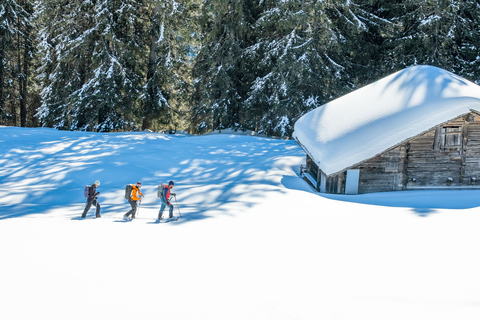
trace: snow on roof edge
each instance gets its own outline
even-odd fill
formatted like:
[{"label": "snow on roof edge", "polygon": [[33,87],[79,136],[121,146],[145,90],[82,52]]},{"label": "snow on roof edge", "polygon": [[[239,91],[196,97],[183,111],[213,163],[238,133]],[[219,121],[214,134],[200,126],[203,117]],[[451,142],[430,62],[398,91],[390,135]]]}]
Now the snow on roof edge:
[{"label": "snow on roof edge", "polygon": [[[436,125],[430,128],[412,136],[405,139],[391,147],[388,148],[382,151],[371,157],[365,159],[347,167],[330,174],[327,174],[327,176],[337,174],[343,171],[357,166],[364,162],[374,158],[384,153],[394,149],[412,139],[416,137],[424,134],[434,129],[438,126],[442,125],[451,121],[457,118],[465,116],[469,114],[470,113],[464,113],[466,114],[461,114],[453,118],[443,122],[439,123]],[[477,111],[472,109],[471,112],[474,112],[480,115],[480,112]]]},{"label": "snow on roof edge", "polygon": [[[465,116],[470,113],[464,113],[466,114],[461,114],[453,118],[446,121],[440,123],[424,131],[407,138],[396,144],[372,156],[335,172],[329,173],[322,172],[329,176],[337,174],[341,172],[357,166],[364,162],[374,158],[384,153],[394,149],[412,139],[416,137],[426,133],[434,129],[438,126],[449,122],[457,118]],[[298,139],[294,133],[293,138],[297,143],[320,169],[321,170],[320,162],[317,162],[308,150]],[[480,116],[480,111],[472,109],[470,110]]]}]

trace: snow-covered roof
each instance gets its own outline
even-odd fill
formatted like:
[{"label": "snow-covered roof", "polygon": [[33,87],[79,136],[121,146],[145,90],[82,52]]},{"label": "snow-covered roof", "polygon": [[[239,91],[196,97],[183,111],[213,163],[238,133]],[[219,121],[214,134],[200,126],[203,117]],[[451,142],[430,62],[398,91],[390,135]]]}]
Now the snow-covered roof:
[{"label": "snow-covered roof", "polygon": [[375,156],[417,135],[464,114],[468,114],[472,110],[480,112],[480,86],[445,70],[430,66],[414,66],[395,73],[369,85],[341,97],[311,111],[300,118],[295,125],[293,136],[317,164],[326,175],[335,173]]}]

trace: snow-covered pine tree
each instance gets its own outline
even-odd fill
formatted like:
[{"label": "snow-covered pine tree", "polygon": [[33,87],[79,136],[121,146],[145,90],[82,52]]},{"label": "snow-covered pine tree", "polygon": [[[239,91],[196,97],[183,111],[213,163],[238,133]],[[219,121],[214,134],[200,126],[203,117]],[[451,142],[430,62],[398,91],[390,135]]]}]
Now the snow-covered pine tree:
[{"label": "snow-covered pine tree", "polygon": [[258,7],[258,13],[253,29],[255,43],[244,50],[243,55],[245,60],[251,61],[248,71],[255,80],[249,89],[248,96],[244,105],[245,110],[248,115],[243,124],[245,127],[267,135],[288,136],[293,132],[293,120],[301,114],[305,103],[314,103],[316,98],[311,87],[314,81],[319,79],[312,73],[311,67],[313,50],[312,45],[314,27],[312,19],[313,1],[289,1],[267,0],[261,2]]},{"label": "snow-covered pine tree", "polygon": [[59,128],[71,129],[107,131],[124,128],[126,124],[134,126],[135,113],[138,113],[137,102],[143,77],[142,60],[145,46],[142,38],[145,30],[144,21],[139,15],[140,10],[144,5],[142,0],[103,0],[99,1],[79,0],[61,3],[57,0],[55,4],[45,0],[46,17],[56,17],[57,25],[53,28],[48,25],[43,29],[41,47],[46,52],[42,68],[42,78],[45,83],[43,94],[43,105],[39,112],[40,118],[45,124]]},{"label": "snow-covered pine tree", "polygon": [[456,55],[457,64],[460,66],[455,72],[471,80],[480,85],[480,56],[478,53],[480,49],[480,30],[478,27],[480,24],[480,5],[479,1],[473,0],[464,0],[459,7],[458,14],[461,18],[457,24],[456,37],[455,41],[458,46],[458,55]]},{"label": "snow-covered pine tree", "polygon": [[251,80],[250,66],[243,54],[244,49],[253,44],[251,36],[252,12],[255,1],[249,0],[204,0],[199,21],[200,26],[199,30],[201,37],[201,46],[195,58],[195,63],[193,71],[194,81],[194,87],[192,115],[192,121],[197,132],[203,132],[211,130],[229,128],[240,128],[245,116],[242,108]]},{"label": "snow-covered pine tree", "polygon": [[186,89],[188,80],[187,79],[191,66],[189,54],[192,55],[191,49],[193,29],[192,20],[190,16],[192,1],[162,0],[155,0],[147,8],[150,19],[150,25],[147,39],[149,50],[145,85],[143,87],[141,97],[141,115],[143,119],[142,129],[150,129],[154,122],[163,125],[172,123],[182,108],[181,103],[182,99],[188,100]]},{"label": "snow-covered pine tree", "polygon": [[[468,44],[468,39],[475,42],[476,32],[473,23],[478,22],[478,3],[460,0],[442,0],[438,1],[420,0],[409,0],[403,2],[404,12],[399,18],[403,29],[396,42],[395,53],[403,66],[407,66],[419,64],[429,64],[462,74],[465,65],[477,59],[468,54],[469,49],[478,45],[472,43]],[[460,51],[466,54],[461,58]]]},{"label": "snow-covered pine tree", "polygon": [[328,92],[332,89],[331,82],[332,77],[340,78],[343,68],[335,61],[339,43],[330,29],[332,25],[325,15],[326,3],[316,1],[287,1],[271,0],[260,2],[258,16],[254,26],[255,44],[246,49],[244,53],[245,59],[251,61],[250,66],[254,81],[249,89],[248,98],[245,103],[245,110],[249,116],[244,123],[244,126],[263,134],[279,136],[290,136],[293,131],[293,125],[297,118],[307,111],[313,108],[325,100],[325,93],[329,98],[332,94]]},{"label": "snow-covered pine tree", "polygon": [[357,86],[364,84],[379,74],[380,57],[379,52],[388,28],[392,28],[393,24],[378,15],[378,9],[368,1],[297,1],[265,0],[260,3],[260,13],[254,29],[255,43],[244,54],[256,62],[251,63],[256,79],[248,94],[245,106],[250,116],[244,125],[267,135],[290,136],[293,131],[293,125],[297,118],[309,110],[351,90]]},{"label": "snow-covered pine tree", "polygon": [[30,73],[30,65],[33,58],[33,43],[34,41],[32,20],[33,10],[33,3],[29,0],[3,0],[0,4],[0,114],[0,123],[4,123],[18,125],[17,120],[17,110],[19,110],[20,116],[20,126],[27,126],[27,112],[28,84]]},{"label": "snow-covered pine tree", "polygon": [[392,47],[392,42],[401,26],[399,22],[395,21],[395,16],[397,1],[344,0],[337,0],[334,6],[327,6],[326,11],[329,19],[333,25],[332,30],[341,43],[339,60],[345,69],[344,75],[348,77],[342,85],[345,89],[352,90],[361,87],[389,74],[395,69],[395,61],[391,61],[390,55]]},{"label": "snow-covered pine tree", "polygon": [[30,70],[34,54],[35,39],[34,38],[34,24],[33,26],[32,21],[34,10],[34,4],[29,0],[19,0],[23,8],[23,12],[24,17],[19,24],[20,29],[20,33],[17,39],[18,43],[17,59],[18,63],[18,78],[20,114],[20,126],[23,127],[27,126],[27,103],[29,94],[28,90],[31,74]]},{"label": "snow-covered pine tree", "polygon": [[[143,0],[39,0],[37,25],[41,26],[39,51],[41,59],[39,80],[42,91],[42,106],[37,112],[44,125],[67,129],[109,130],[137,128],[141,120],[143,129],[173,122],[181,107],[192,103],[190,119],[197,132],[230,127],[256,130],[270,135],[287,136],[291,134],[295,120],[308,110],[402,68],[415,64],[434,64],[480,83],[480,61],[478,57],[480,4],[474,0],[406,1],[337,0],[316,1],[312,0],[155,0],[150,2]],[[1,25],[2,41],[0,45],[0,113],[10,114],[10,123],[14,123],[19,103],[14,105],[12,97],[18,100],[21,84],[17,64],[19,51],[14,38],[7,34],[19,26],[15,10],[0,10],[3,21],[11,21]],[[13,7],[28,0],[3,0],[1,8]],[[192,25],[189,17],[198,13],[198,27]],[[198,47],[192,46],[192,36],[200,41]],[[200,4],[201,10],[189,10],[190,6]],[[190,83],[194,89],[192,95],[188,90]],[[193,79],[189,79],[191,64]]]},{"label": "snow-covered pine tree", "polygon": [[110,131],[120,129],[124,129],[126,125],[135,126],[134,122],[137,111],[137,102],[143,77],[142,62],[144,50],[143,34],[145,29],[144,21],[140,15],[141,9],[144,5],[143,0],[104,0],[96,2],[92,14],[93,25],[71,41],[71,52],[76,55],[87,51],[91,56],[91,63],[86,70],[85,80],[81,88],[72,93],[71,98],[73,108],[72,113],[73,118],[72,128],[84,130],[89,128],[101,131]]},{"label": "snow-covered pine tree", "polygon": [[40,2],[37,19],[37,24],[40,30],[39,35],[39,43],[37,49],[41,58],[37,77],[41,87],[41,105],[37,112],[37,116],[43,125],[60,129],[77,129],[72,123],[77,117],[72,111],[72,93],[80,89],[87,80],[90,70],[93,57],[93,48],[82,44],[86,37],[92,37],[95,30],[94,19],[94,6],[91,1],[73,0],[45,0]]},{"label": "snow-covered pine tree", "polygon": [[256,2],[240,1],[211,1],[204,1],[203,27],[202,32],[205,36],[202,49],[196,59],[195,72],[194,120],[199,130],[220,129],[227,127],[250,129],[269,135],[290,136],[297,118],[311,109],[355,88],[377,79],[384,74],[386,68],[383,48],[389,43],[398,25],[389,18],[393,10],[376,2],[364,0],[301,1],[297,0],[264,0]]},{"label": "snow-covered pine tree", "polygon": [[18,26],[16,17],[18,16],[18,12],[22,12],[22,8],[17,4],[15,0],[5,0],[0,5],[0,52],[0,123],[4,124],[9,117],[8,112],[6,109],[7,103],[7,97],[9,94],[12,81],[12,74],[13,72],[11,63],[8,63],[10,60],[14,51],[14,40],[17,33]]}]

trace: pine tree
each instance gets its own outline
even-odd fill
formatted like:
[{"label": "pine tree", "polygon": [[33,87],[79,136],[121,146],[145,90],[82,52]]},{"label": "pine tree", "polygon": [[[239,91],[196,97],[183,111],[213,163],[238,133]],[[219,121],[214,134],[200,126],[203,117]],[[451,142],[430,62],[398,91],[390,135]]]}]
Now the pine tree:
[{"label": "pine tree", "polygon": [[390,42],[398,25],[386,17],[392,13],[377,2],[367,1],[335,1],[265,0],[257,2],[239,1],[205,1],[203,19],[205,41],[196,60],[195,98],[194,122],[205,130],[229,127],[253,130],[270,135],[291,136],[295,120],[309,110],[370,81],[376,80],[385,68],[382,48]]},{"label": "pine tree", "polygon": [[458,44],[458,52],[457,61],[460,66],[456,72],[480,85],[480,57],[478,53],[480,42],[480,31],[478,27],[480,24],[480,4],[478,1],[470,0],[465,0],[459,8],[459,15],[462,17],[460,26],[462,27],[457,31],[456,41]]},{"label": "pine tree", "polygon": [[14,49],[14,39],[18,29],[17,20],[18,12],[22,12],[22,8],[13,0],[3,1],[0,5],[0,50],[0,123],[4,122],[7,115],[6,104],[6,99],[9,89],[12,73],[11,66],[8,62],[11,58],[11,53]]},{"label": "pine tree", "polygon": [[250,72],[256,77],[248,93],[248,98],[245,102],[245,107],[250,117],[244,122],[244,126],[263,134],[282,136],[289,136],[293,131],[294,120],[306,109],[305,104],[312,104],[316,99],[314,87],[316,87],[315,81],[319,80],[312,70],[312,64],[318,57],[317,52],[314,47],[314,32],[319,25],[315,25],[313,19],[320,18],[311,13],[315,8],[314,1],[263,1],[259,7],[259,13],[254,26],[255,44],[244,51],[245,55],[252,63]]},{"label": "pine tree", "polygon": [[194,104],[192,120],[197,131],[202,132],[210,130],[229,128],[239,128],[245,116],[242,108],[249,86],[248,62],[243,58],[243,50],[253,44],[250,33],[252,20],[251,11],[254,2],[250,0],[230,0],[226,1],[210,0],[205,0],[203,4],[200,19],[200,33],[202,37],[200,50],[196,56],[193,72],[194,80],[194,93],[193,98]]},{"label": "pine tree", "polygon": [[94,28],[85,31],[82,37],[74,44],[85,51],[92,47],[92,64],[87,72],[86,80],[82,87],[72,94],[74,113],[76,119],[73,124],[74,128],[84,129],[91,127],[100,131],[110,131],[124,128],[126,124],[135,127],[134,118],[136,111],[136,103],[140,92],[140,88],[143,77],[142,63],[138,63],[142,56],[144,48],[141,36],[145,29],[142,18],[138,15],[143,5],[142,1],[129,1],[121,0],[111,1],[105,0],[97,2],[94,8]]},{"label": "pine tree", "polygon": [[401,29],[401,24],[395,18],[395,14],[398,13],[398,1],[344,0],[338,2],[334,9],[328,9],[328,15],[335,26],[335,31],[339,39],[342,39],[342,65],[347,69],[346,73],[349,77],[350,89],[355,89],[375,81],[382,77],[395,71],[397,65],[396,61],[392,61],[391,54],[394,47],[392,44]]},{"label": "pine tree", "polygon": [[25,127],[27,124],[27,108],[28,94],[30,75],[31,77],[30,69],[34,54],[34,42],[33,33],[34,27],[32,23],[32,19],[34,7],[32,3],[28,0],[21,0],[23,11],[25,18],[20,24],[20,34],[18,38],[18,67],[19,71],[18,78],[19,85],[20,123],[21,127]]},{"label": "pine tree", "polygon": [[142,18],[137,14],[144,5],[141,1],[104,0],[95,2],[78,0],[77,2],[57,3],[45,2],[47,17],[58,17],[58,24],[55,28],[47,27],[44,32],[42,46],[47,53],[42,69],[42,78],[45,82],[45,88],[43,92],[43,105],[39,113],[40,118],[47,124],[58,128],[88,130],[108,131],[125,128],[126,125],[134,127],[135,113],[138,113],[137,102],[143,77],[142,58],[144,47],[142,38],[145,28]]},{"label": "pine tree", "polygon": [[143,119],[142,129],[152,128],[154,121],[161,125],[167,125],[175,121],[175,115],[180,113],[182,108],[182,99],[182,95],[186,95],[188,72],[191,64],[187,55],[191,54],[191,49],[193,28],[191,14],[192,3],[188,1],[179,2],[174,0],[156,0],[148,8],[150,19],[150,26],[147,40],[149,48],[149,52],[147,65],[146,80],[141,97],[142,106],[141,115]]},{"label": "pine tree", "polygon": [[[190,108],[189,120],[195,133],[225,128],[248,129],[269,135],[290,136],[296,119],[311,109],[405,67],[417,64],[433,64],[480,83],[480,59],[477,52],[480,39],[480,3],[472,0],[409,0],[405,1],[387,0],[163,0],[41,0],[36,23],[40,27],[38,53],[40,64],[38,77],[42,91],[42,107],[37,111],[42,124],[64,129],[108,131],[122,129],[170,128],[178,124],[186,108]],[[28,0],[4,0],[0,16],[5,22],[0,27],[0,117],[8,114],[10,123],[16,123],[17,109],[27,101],[20,93],[30,91],[28,79],[31,51],[30,29],[26,28],[29,17]],[[23,125],[25,113],[20,112]]]},{"label": "pine tree", "polygon": [[471,27],[459,13],[462,13],[460,9],[464,7],[464,1],[446,0],[435,1],[427,0],[410,0],[403,3],[405,12],[400,18],[403,28],[395,49],[397,54],[402,56],[400,62],[403,66],[407,66],[419,64],[425,64],[437,66],[451,71],[462,69],[457,59],[459,51],[459,42],[456,40],[465,36],[465,28]]},{"label": "pine tree", "polygon": [[41,58],[37,77],[42,89],[41,94],[42,103],[36,115],[43,125],[60,129],[77,129],[72,123],[75,119],[75,114],[72,113],[72,93],[81,88],[86,81],[90,70],[93,57],[93,48],[80,45],[84,36],[91,36],[94,32],[93,5],[90,1],[46,0],[40,3],[38,10],[37,24],[40,28],[38,51]]},{"label": "pine tree", "polygon": [[4,0],[0,5],[0,98],[0,124],[1,122],[17,125],[17,108],[20,112],[20,126],[27,126],[27,111],[28,83],[30,75],[30,65],[33,58],[33,27],[32,23],[33,5],[29,0]]},{"label": "pine tree", "polygon": [[480,24],[480,4],[478,1],[466,0],[457,3],[458,6],[456,23],[454,36],[455,48],[454,57],[455,61],[454,66],[456,66],[452,71],[480,85],[480,57],[478,53],[478,49],[480,45],[480,31],[478,27]]},{"label": "pine tree", "polygon": [[387,29],[393,29],[394,24],[380,16],[380,9],[370,1],[272,1],[262,1],[260,14],[255,26],[256,43],[249,49],[248,55],[253,57],[256,79],[245,105],[250,114],[256,116],[250,118],[246,125],[268,135],[290,136],[296,119],[311,109],[370,81],[380,73],[380,48],[386,40]]}]

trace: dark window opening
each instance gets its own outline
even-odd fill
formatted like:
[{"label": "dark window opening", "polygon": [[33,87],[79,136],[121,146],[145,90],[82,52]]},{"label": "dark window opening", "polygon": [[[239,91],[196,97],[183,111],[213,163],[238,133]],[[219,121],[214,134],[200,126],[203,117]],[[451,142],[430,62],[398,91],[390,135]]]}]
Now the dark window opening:
[{"label": "dark window opening", "polygon": [[461,146],[462,138],[462,132],[461,127],[443,127],[441,133],[442,138],[441,141],[441,146],[446,147],[457,147]]}]

